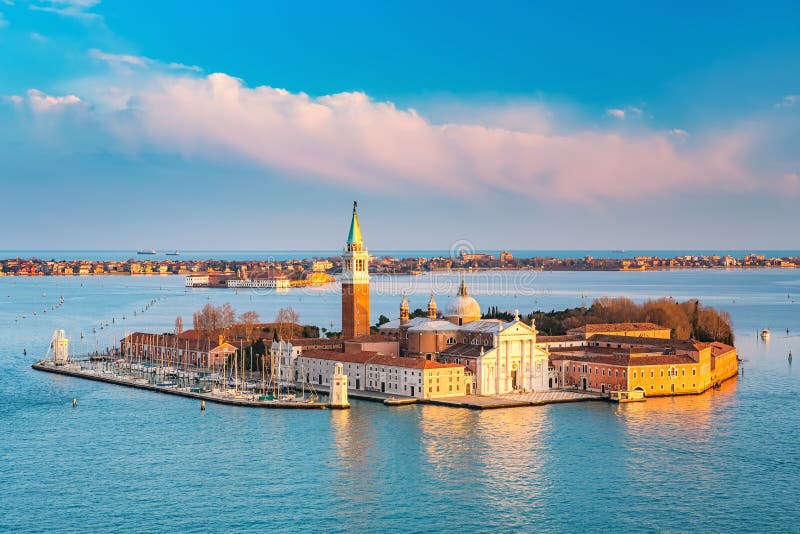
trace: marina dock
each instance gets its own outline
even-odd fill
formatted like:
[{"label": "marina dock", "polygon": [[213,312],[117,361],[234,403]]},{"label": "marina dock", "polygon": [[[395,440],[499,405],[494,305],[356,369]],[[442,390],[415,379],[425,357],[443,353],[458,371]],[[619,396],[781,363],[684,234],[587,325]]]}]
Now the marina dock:
[{"label": "marina dock", "polygon": [[174,386],[162,386],[156,385],[129,377],[122,376],[93,369],[84,369],[79,365],[57,365],[51,360],[41,360],[31,365],[33,369],[41,371],[124,386],[167,394],[181,396],[221,404],[244,407],[287,409],[329,409],[329,403],[273,400],[259,400],[252,398],[258,396],[230,396],[223,393],[191,391],[191,388],[181,388]]}]

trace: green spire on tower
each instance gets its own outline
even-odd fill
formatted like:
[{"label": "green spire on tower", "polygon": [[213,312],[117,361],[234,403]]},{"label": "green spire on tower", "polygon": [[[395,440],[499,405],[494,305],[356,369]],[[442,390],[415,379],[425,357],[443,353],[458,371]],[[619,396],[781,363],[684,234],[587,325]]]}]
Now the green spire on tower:
[{"label": "green spire on tower", "polygon": [[354,201],[352,218],[347,243],[362,243],[363,241],[362,235],[357,215],[357,201]]}]

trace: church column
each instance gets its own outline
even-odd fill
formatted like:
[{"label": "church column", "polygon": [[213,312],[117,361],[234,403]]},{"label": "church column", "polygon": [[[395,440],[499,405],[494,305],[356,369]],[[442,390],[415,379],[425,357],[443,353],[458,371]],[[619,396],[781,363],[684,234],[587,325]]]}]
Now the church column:
[{"label": "church column", "polygon": [[505,391],[511,391],[511,372],[512,370],[511,365],[510,350],[511,342],[506,340],[505,345],[505,352],[506,350],[505,359],[506,360],[505,369],[506,369],[504,378],[505,386]]},{"label": "church column", "polygon": [[495,361],[496,359],[495,368],[495,394],[499,394],[500,390],[501,363],[501,355],[503,348],[502,344],[498,344],[497,348],[495,352]]},{"label": "church column", "polygon": [[528,370],[528,389],[533,390],[535,389],[534,379],[535,367],[535,361],[534,357],[535,347],[533,340],[529,340],[527,344],[528,344],[528,350],[527,354],[528,362],[527,366]]}]

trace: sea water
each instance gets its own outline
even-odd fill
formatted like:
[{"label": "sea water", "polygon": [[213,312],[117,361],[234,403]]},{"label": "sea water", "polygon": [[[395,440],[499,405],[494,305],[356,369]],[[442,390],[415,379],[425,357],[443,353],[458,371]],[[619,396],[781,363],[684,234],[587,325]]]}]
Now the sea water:
[{"label": "sea water", "polygon": [[[800,270],[685,270],[662,272],[544,272],[475,273],[466,275],[467,287],[482,306],[525,312],[586,305],[599,296],[695,298],[731,312],[744,374],[705,394],[620,405],[596,402],[484,411],[417,405],[398,407],[355,401],[349,411],[254,410],[210,404],[201,413],[198,401],[33,371],[29,364],[45,355],[54,328],[66,329],[74,352],[112,347],[127,331],[169,332],[179,314],[190,329],[192,312],[205,304],[230,302],[238,311],[256,310],[268,322],[281,307],[293,306],[303,322],[338,331],[340,302],[336,286],[287,291],[185,289],[182,276],[118,276],[0,279],[0,531],[309,531],[392,532],[623,531],[793,531],[800,522],[800,357],[790,366],[787,352],[800,353]],[[432,291],[442,309],[457,289],[460,274],[373,278],[372,317],[396,317],[401,293],[406,292],[412,308],[424,308]],[[772,338],[764,344],[756,332],[770,327]]]}]

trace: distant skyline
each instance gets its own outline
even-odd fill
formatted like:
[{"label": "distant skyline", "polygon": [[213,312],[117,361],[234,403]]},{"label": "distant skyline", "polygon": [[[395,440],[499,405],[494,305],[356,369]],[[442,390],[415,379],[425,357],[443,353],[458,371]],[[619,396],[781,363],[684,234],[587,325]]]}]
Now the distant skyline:
[{"label": "distant skyline", "polygon": [[180,1],[0,0],[0,162],[4,223],[0,249],[337,250],[345,241],[352,200],[357,199],[366,245],[375,250],[446,250],[463,239],[480,249],[800,249],[800,15],[794,2],[645,5],[631,2],[561,6],[529,2],[406,3],[387,7],[370,2],[300,3]]}]

